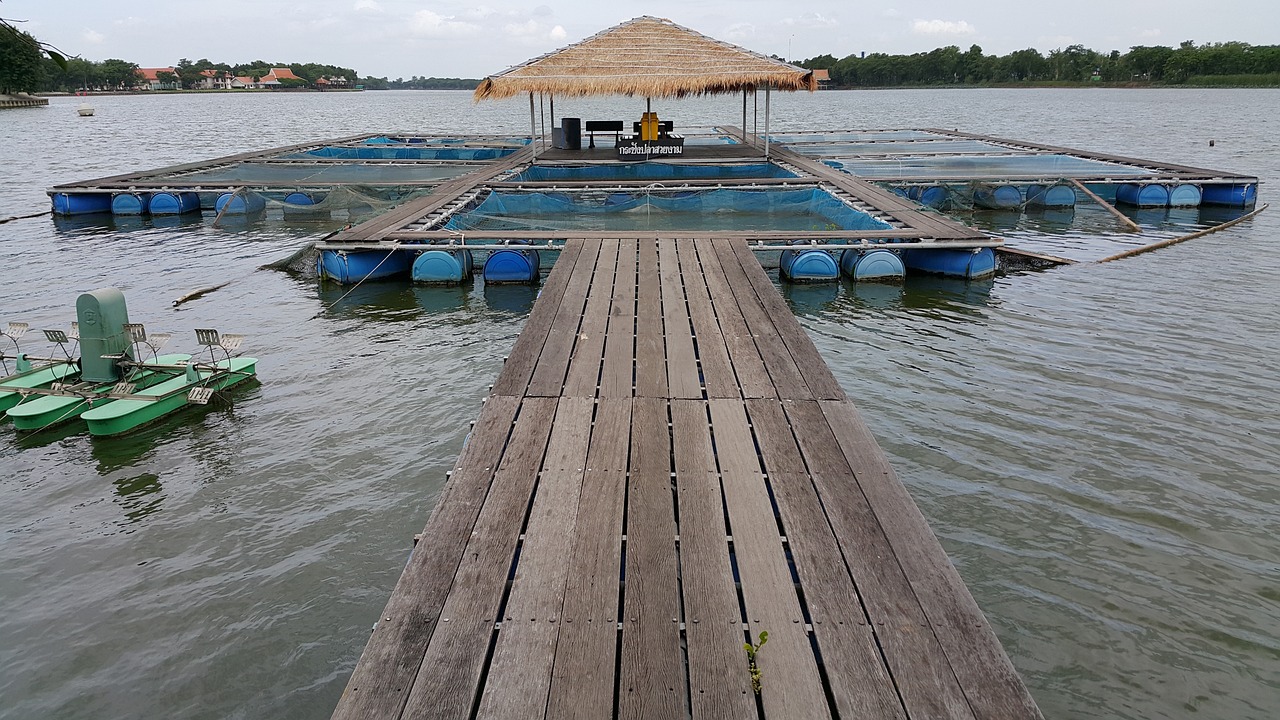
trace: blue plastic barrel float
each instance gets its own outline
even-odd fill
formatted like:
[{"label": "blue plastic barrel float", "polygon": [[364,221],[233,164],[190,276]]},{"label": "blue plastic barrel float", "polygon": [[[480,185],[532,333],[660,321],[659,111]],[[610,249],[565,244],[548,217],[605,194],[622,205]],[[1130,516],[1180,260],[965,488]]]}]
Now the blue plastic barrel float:
[{"label": "blue plastic barrel float", "polygon": [[302,214],[306,215],[323,213],[328,211],[317,210],[313,206],[320,201],[314,194],[305,192],[292,192],[283,197],[284,209],[285,215],[298,214]]},{"label": "blue plastic barrel float", "polygon": [[1201,204],[1202,198],[1202,193],[1199,187],[1193,184],[1180,184],[1169,187],[1169,207],[1197,207]]},{"label": "blue plastic barrel float", "polygon": [[149,200],[149,195],[145,193],[126,193],[115,193],[111,199],[111,212],[116,215],[141,215],[147,212]]},{"label": "blue plastic barrel float", "polygon": [[1027,187],[1026,196],[1026,204],[1030,207],[1075,207],[1077,200],[1076,194],[1073,187],[1059,182],[1051,185],[1037,184],[1032,184]]},{"label": "blue plastic barrel float", "polygon": [[412,264],[411,277],[414,282],[437,284],[453,284],[460,283],[471,277],[473,270],[473,256],[471,250],[439,250],[433,249],[420,253]]},{"label": "blue plastic barrel float", "polygon": [[1002,210],[1017,209],[1021,207],[1023,200],[1021,190],[1016,186],[1005,184],[980,184],[974,187],[973,198],[974,205],[984,208]]},{"label": "blue plastic barrel float", "polygon": [[1116,202],[1140,207],[1167,207],[1169,203],[1169,190],[1165,185],[1154,183],[1122,183],[1116,187]]},{"label": "blue plastic barrel float", "polygon": [[935,208],[941,208],[946,202],[948,198],[948,192],[946,187],[941,185],[930,185],[926,186],[913,186],[907,189],[907,195],[908,198],[916,201],[925,206]]},{"label": "blue plastic barrel float", "polygon": [[540,261],[538,250],[512,250],[499,250],[492,252],[486,260],[482,271],[485,282],[491,284],[533,283],[539,277]]},{"label": "blue plastic barrel float", "polygon": [[194,192],[175,192],[165,191],[152,194],[148,206],[148,211],[153,215],[177,215],[201,210],[199,195]]},{"label": "blue plastic barrel float", "polygon": [[860,281],[893,281],[902,280],[905,276],[905,267],[901,258],[897,253],[883,249],[866,250],[846,249],[840,255],[840,266],[844,273],[852,279]]},{"label": "blue plastic barrel float", "polygon": [[1247,207],[1255,205],[1257,200],[1257,185],[1253,183],[1222,183],[1218,184],[1203,184],[1202,189],[1202,203],[1206,205],[1219,205],[1235,207]]},{"label": "blue plastic barrel float", "polygon": [[252,192],[231,193],[220,193],[215,202],[215,212],[231,215],[241,215],[262,212],[265,208],[265,199],[259,194]]},{"label": "blue plastic barrel float", "polygon": [[320,255],[317,270],[322,278],[328,278],[343,284],[350,284],[367,280],[387,278],[407,274],[413,262],[413,254],[408,251],[385,250],[353,251],[322,250]]},{"label": "blue plastic barrel float", "polygon": [[994,252],[989,248],[967,248],[963,249],[905,249],[902,253],[902,258],[906,268],[913,272],[971,279],[978,279],[994,274],[997,266]]},{"label": "blue plastic barrel float", "polygon": [[810,249],[794,250],[788,249],[782,251],[780,259],[780,274],[783,279],[793,282],[806,283],[830,282],[839,279],[840,270],[835,259],[828,251],[819,249]]},{"label": "blue plastic barrel float", "polygon": [[60,215],[75,215],[111,212],[112,200],[112,195],[108,193],[54,193],[52,199],[53,213]]}]

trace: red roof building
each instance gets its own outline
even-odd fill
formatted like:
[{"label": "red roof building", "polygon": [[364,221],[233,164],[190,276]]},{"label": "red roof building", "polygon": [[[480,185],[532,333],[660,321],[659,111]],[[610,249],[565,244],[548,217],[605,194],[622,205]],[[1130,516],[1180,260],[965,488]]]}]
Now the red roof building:
[{"label": "red roof building", "polygon": [[[174,67],[161,67],[159,68],[140,68],[136,71],[139,78],[139,88],[145,90],[154,90],[177,89],[181,86],[176,77],[176,72]],[[163,82],[157,77],[160,72],[165,72],[175,75],[174,80],[167,82]]]}]

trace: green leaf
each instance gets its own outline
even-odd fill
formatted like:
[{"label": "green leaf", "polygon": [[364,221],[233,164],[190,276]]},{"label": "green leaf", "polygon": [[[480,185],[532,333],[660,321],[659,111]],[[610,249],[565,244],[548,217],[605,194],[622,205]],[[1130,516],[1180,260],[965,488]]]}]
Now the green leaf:
[{"label": "green leaf", "polygon": [[46,54],[64,71],[66,71],[68,64],[66,58],[61,54],[51,49],[45,48]]}]

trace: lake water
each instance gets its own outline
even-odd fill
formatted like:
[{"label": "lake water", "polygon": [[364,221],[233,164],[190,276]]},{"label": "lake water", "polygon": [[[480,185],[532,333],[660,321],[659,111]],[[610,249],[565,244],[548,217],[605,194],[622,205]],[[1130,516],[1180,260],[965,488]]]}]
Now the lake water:
[{"label": "lake water", "polygon": [[[326,312],[346,291],[259,267],[338,227],[343,219],[292,224],[128,219],[61,220],[42,217],[0,224],[0,320],[66,328],[78,293],[110,284],[126,291],[133,321],[176,334],[170,351],[192,348],[195,326],[246,333],[249,353],[259,358],[260,384],[235,393],[235,406],[205,409],[125,439],[95,440],[71,429],[18,438],[8,423],[0,433],[0,718],[318,718],[330,714],[487,391],[523,324],[537,290],[526,288],[425,289],[394,283],[364,285]],[[916,281],[901,287],[782,287],[783,293],[864,415],[996,630],[1047,718],[1274,718],[1280,710],[1280,216],[1272,211],[1223,232],[1123,262],[1004,276],[987,283]],[[218,95],[92,98],[98,115],[80,119],[75,98],[55,98],[47,108],[0,111],[0,218],[46,211],[49,185],[318,139],[370,132],[525,132],[528,100],[474,105],[466,92],[368,92],[359,94]],[[1259,175],[1265,202],[1280,176],[1277,90],[1084,90],[830,91],[773,98],[774,130],[941,127]],[[677,124],[740,123],[739,98],[657,104]],[[560,103],[559,114],[639,116],[643,99]],[[172,301],[193,289],[225,282],[227,287],[175,309]]]}]

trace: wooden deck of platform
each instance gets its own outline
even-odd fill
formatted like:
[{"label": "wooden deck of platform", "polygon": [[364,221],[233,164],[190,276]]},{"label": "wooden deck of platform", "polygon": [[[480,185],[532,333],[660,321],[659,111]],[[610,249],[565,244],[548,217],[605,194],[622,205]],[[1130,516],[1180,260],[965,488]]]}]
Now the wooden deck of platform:
[{"label": "wooden deck of platform", "polygon": [[[976,604],[848,398],[745,244],[732,239],[572,239],[555,264],[334,713],[338,719],[401,718],[1038,718],[1040,714]],[[764,633],[769,639],[758,655],[762,689],[754,693],[743,643]]]}]

